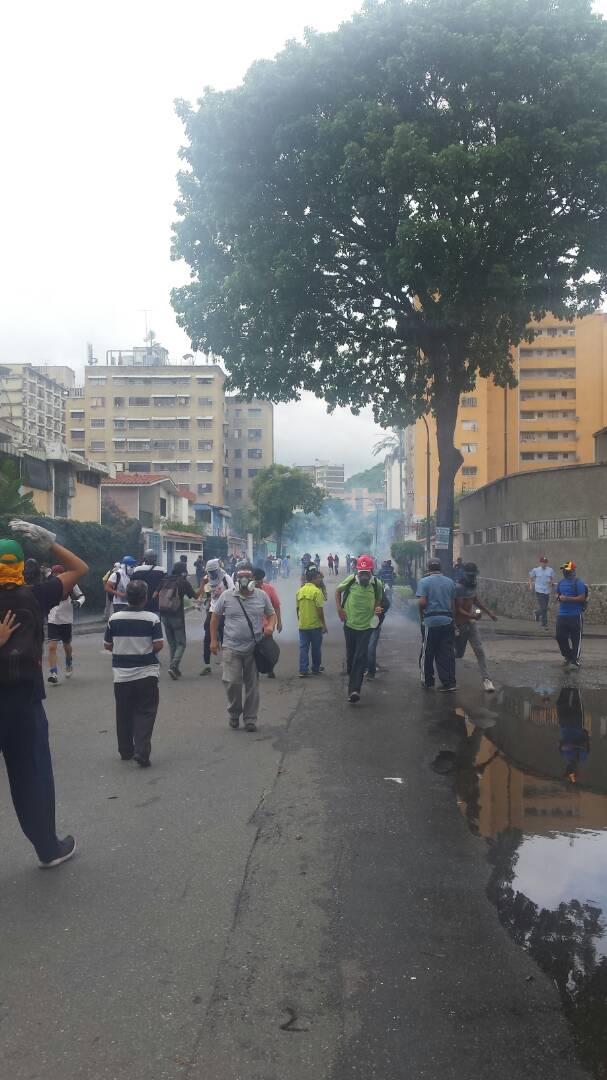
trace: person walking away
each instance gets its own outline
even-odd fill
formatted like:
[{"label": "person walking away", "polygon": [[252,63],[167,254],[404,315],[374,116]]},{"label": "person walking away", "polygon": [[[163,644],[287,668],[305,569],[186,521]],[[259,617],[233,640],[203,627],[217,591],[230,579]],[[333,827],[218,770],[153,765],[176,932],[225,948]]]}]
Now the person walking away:
[{"label": "person walking away", "polygon": [[334,570],[335,576],[339,576],[339,571],[340,561],[339,554],[336,552],[334,555],[333,564],[334,562]]},{"label": "person walking away", "polygon": [[[232,577],[222,569],[220,559],[210,559],[207,563],[203,589],[206,613],[204,627],[203,654],[203,668],[199,675],[204,676],[211,674],[211,616],[215,609],[217,600],[226,589],[233,589],[234,585]],[[219,621],[217,637],[221,644],[223,640],[223,619]]]},{"label": "person walking away", "polygon": [[160,589],[165,577],[165,573],[163,569],[156,565],[156,554],[152,548],[145,550],[143,557],[143,563],[134,569],[131,579],[133,581],[140,580],[145,582],[147,587],[147,597],[145,610],[158,614],[159,610],[158,598]]},{"label": "person walking away", "polygon": [[312,675],[320,675],[322,671],[322,638],[327,632],[324,611],[325,597],[320,588],[320,574],[315,567],[309,567],[306,576],[306,583],[298,589],[296,596],[296,605],[299,633],[299,678],[308,678],[310,667],[310,651],[312,662]]},{"label": "person walking away", "polygon": [[462,583],[464,575],[463,562],[463,558],[460,556],[458,556],[454,564],[451,576],[453,581],[457,585]]},{"label": "person walking away", "polygon": [[181,554],[179,558],[179,562],[181,563],[184,568],[184,572],[187,577],[189,573],[187,559],[188,559],[187,554]]},{"label": "person walking away", "polygon": [[116,707],[116,725],[118,750],[122,760],[135,760],[140,767],[150,766],[151,740],[159,703],[159,671],[158,652],[163,648],[163,636],[159,614],[147,610],[148,588],[144,580],[130,581],[126,589],[127,608],[111,615],[104,637],[104,648],[112,653],[112,666]]},{"label": "person walking away", "polygon": [[42,867],[51,868],[69,859],[77,849],[74,836],[57,837],[55,819],[55,794],[53,770],[48,737],[48,725],[43,703],[45,692],[42,671],[44,617],[63,600],[68,598],[88,569],[87,564],[72,552],[57,543],[54,533],[32,523],[14,520],[9,523],[12,531],[51,555],[54,564],[61,564],[65,569],[63,573],[28,586],[24,584],[24,554],[20,543],[13,539],[0,540],[0,748],[8,775],[13,803],[21,828],[34,847]]},{"label": "person walking away", "polygon": [[108,588],[108,582],[111,575],[120,571],[121,566],[120,562],[115,562],[112,568],[106,572],[102,579],[105,593],[104,619],[108,619],[113,610],[113,593]]},{"label": "person walking away", "polygon": [[480,671],[484,690],[490,693],[496,690],[490,677],[485,653],[478,625],[482,613],[486,614],[493,621],[497,621],[497,616],[480,602],[477,593],[478,566],[471,562],[463,564],[462,582],[456,586],[455,603],[455,655],[457,659],[463,658],[469,641],[476,658]]},{"label": "person walking away", "polygon": [[199,589],[201,586],[205,571],[202,555],[199,555],[194,563],[194,570],[196,575],[197,585]]},{"label": "person walking away", "polygon": [[587,605],[588,589],[584,581],[576,577],[576,562],[566,561],[561,568],[564,577],[556,585],[556,594],[559,605],[556,623],[556,637],[565,665],[581,666],[581,650],[583,631],[583,615]]},{"label": "person walking away", "polygon": [[435,682],[434,670],[435,666],[441,685],[441,691],[456,691],[454,636],[454,610],[456,586],[452,579],[443,574],[440,560],[433,558],[428,561],[427,575],[419,580],[417,591],[422,625],[423,644],[420,659],[420,671],[422,683],[426,689],[431,689]]},{"label": "person walking away", "polygon": [[313,560],[315,564],[317,569],[320,569],[321,560],[320,555],[319,553],[316,553]]},{"label": "person walking away", "polygon": [[536,607],[534,614],[536,622],[541,622],[544,629],[548,631],[548,607],[555,580],[554,570],[548,565],[548,556],[542,555],[539,560],[539,565],[532,569],[529,574],[529,589],[535,591]]},{"label": "person walking away", "polygon": [[[270,637],[276,627],[276,616],[268,595],[263,589],[256,588],[251,562],[243,560],[236,565],[234,590],[223,592],[217,601],[216,608],[211,617],[211,652],[216,655],[219,649],[218,630],[220,618],[224,617],[223,671],[222,676],[227,696],[229,725],[234,729],[238,729],[241,715],[246,732],[256,732],[259,706],[259,676],[254,656],[255,643],[265,635]],[[263,621],[264,615],[268,620],[264,628]]]},{"label": "person walking away", "polygon": [[262,568],[264,572],[266,580],[271,582],[273,578],[273,562],[272,558],[269,553],[266,557]]},{"label": "person walking away", "polygon": [[334,560],[333,555],[331,552],[327,557],[327,564],[329,571],[330,574],[333,574],[334,568]]},{"label": "person walking away", "polygon": [[[71,678],[73,671],[73,655],[72,638],[74,614],[75,607],[81,607],[85,602],[85,596],[76,584],[70,595],[49,611],[47,623],[49,676],[47,681],[51,684],[58,684],[58,670],[57,657],[58,641],[62,642],[65,655],[65,679]],[[60,564],[55,564],[51,569],[51,575],[57,577],[66,572],[65,568]]]},{"label": "person walking away", "polygon": [[288,579],[290,576],[290,554],[286,554],[283,560],[283,576]]},{"label": "person walking away", "polygon": [[137,563],[136,559],[129,555],[125,555],[120,563],[119,568],[112,571],[106,583],[105,589],[108,594],[111,595],[113,604],[113,611],[119,610],[123,607],[127,607],[126,594],[126,588]]},{"label": "person walking away", "polygon": [[344,626],[348,680],[348,701],[352,704],[359,702],[363,679],[367,666],[369,642],[372,630],[378,625],[379,618],[384,610],[384,592],[382,583],[373,574],[374,560],[369,555],[361,555],[356,562],[356,574],[346,577],[336,589],[336,603],[338,615]]},{"label": "person walking away", "polygon": [[[275,588],[270,584],[264,580],[264,571],[257,568],[253,570],[256,589],[261,589],[268,595],[276,615],[276,628],[278,633],[282,633],[282,622],[280,598]],[[268,678],[275,679],[274,669],[268,673]],[[264,629],[269,619],[264,615],[262,622]]]},{"label": "person walking away", "polygon": [[187,577],[187,567],[181,560],[173,565],[172,573],[164,578],[158,597],[160,614],[170,652],[169,675],[174,681],[181,677],[180,664],[186,648],[187,642],[185,623],[184,598],[199,599],[204,587],[195,592]]}]

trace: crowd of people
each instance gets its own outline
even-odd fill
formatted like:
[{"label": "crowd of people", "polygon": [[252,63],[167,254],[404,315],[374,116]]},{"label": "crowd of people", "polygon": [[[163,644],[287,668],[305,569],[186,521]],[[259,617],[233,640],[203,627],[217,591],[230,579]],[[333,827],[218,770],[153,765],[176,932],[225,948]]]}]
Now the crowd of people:
[{"label": "crowd of people", "polygon": [[[203,610],[204,619],[201,677],[212,674],[211,657],[220,653],[229,725],[252,733],[257,730],[260,674],[273,678],[280,651],[274,636],[284,628],[280,595],[271,581],[290,574],[289,557],[257,559],[196,560],[196,586],[190,580],[185,555],[166,573],[150,548],[140,561],[126,554],[103,578],[109,606],[103,648],[111,653],[119,758],[149,768],[153,732],[158,708],[160,653],[168,647],[168,676],[176,683],[181,677],[181,664],[187,643],[185,610],[188,600]],[[57,838],[55,827],[54,786],[45,712],[42,664],[45,622],[48,628],[48,683],[59,683],[58,646],[63,648],[66,679],[74,673],[72,637],[74,610],[86,601],[78,583],[88,571],[87,563],[59,544],[51,532],[30,522],[11,521],[12,534],[38,547],[41,559],[26,559],[19,539],[0,540],[0,680],[4,707],[0,712],[0,750],[5,758],[16,814],[43,867],[55,867],[75,853],[74,837]],[[497,617],[478,597],[477,566],[458,559],[450,576],[443,572],[439,559],[431,559],[417,587],[422,637],[420,671],[423,688],[432,690],[437,676],[442,692],[456,690],[456,659],[463,657],[469,643],[476,657],[484,689],[494,692],[479,628],[480,616]],[[390,609],[396,572],[389,558],[378,567],[371,555],[346,556],[346,575],[335,588],[335,605],[344,630],[348,704],[359,703],[365,679],[372,682],[378,673],[377,653],[384,622]],[[572,562],[564,562],[559,582],[544,555],[529,576],[529,587],[535,592],[537,620],[547,627],[550,595],[558,599],[556,634],[565,664],[579,667],[583,621],[589,591]],[[319,554],[303,553],[300,579],[295,598],[299,644],[299,678],[317,678],[323,674],[323,637],[328,633],[325,607],[329,597]],[[332,552],[325,561],[329,574],[339,574],[340,557]]]}]

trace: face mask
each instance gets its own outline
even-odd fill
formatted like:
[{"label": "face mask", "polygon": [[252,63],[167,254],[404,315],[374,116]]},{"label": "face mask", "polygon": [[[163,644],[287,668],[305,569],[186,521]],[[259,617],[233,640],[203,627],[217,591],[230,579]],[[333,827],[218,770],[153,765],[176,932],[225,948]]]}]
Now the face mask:
[{"label": "face mask", "polygon": [[247,578],[239,577],[238,582],[238,587],[240,592],[245,593],[252,592],[255,587],[255,583],[253,578]]},{"label": "face mask", "polygon": [[361,586],[369,586],[371,578],[369,573],[364,572],[360,572],[358,575],[358,581]]},{"label": "face mask", "polygon": [[476,575],[464,575],[464,582],[466,586],[472,588],[476,586],[477,580]]}]

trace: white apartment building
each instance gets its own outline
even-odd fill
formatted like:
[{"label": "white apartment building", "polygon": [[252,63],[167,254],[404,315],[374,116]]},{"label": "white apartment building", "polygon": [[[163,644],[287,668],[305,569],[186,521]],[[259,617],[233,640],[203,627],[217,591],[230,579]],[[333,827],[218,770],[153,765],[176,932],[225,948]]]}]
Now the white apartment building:
[{"label": "white apartment building", "polygon": [[29,364],[5,364],[0,366],[0,419],[7,421],[17,429],[19,445],[25,448],[42,448],[52,443],[65,443],[66,437],[64,402],[66,389],[36,366]]}]

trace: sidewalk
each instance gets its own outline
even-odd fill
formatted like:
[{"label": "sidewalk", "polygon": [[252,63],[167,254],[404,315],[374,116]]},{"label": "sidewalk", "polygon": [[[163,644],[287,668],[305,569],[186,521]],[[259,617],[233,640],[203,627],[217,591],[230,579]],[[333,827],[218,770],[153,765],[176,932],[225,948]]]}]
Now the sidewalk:
[{"label": "sidewalk", "polygon": [[[555,633],[554,618],[549,624],[548,632],[544,630],[541,625],[537,623],[532,619],[511,618],[499,615],[498,621],[494,623],[488,618],[484,616],[481,624],[484,639],[493,636],[502,636],[522,638],[547,638],[554,637]],[[592,624],[584,623],[584,638],[607,639],[607,624]]]}]

